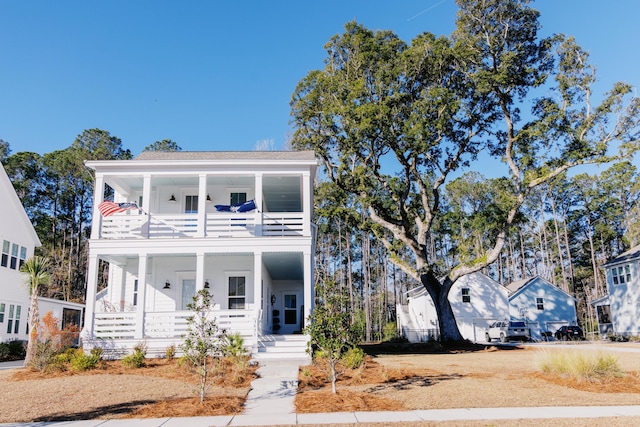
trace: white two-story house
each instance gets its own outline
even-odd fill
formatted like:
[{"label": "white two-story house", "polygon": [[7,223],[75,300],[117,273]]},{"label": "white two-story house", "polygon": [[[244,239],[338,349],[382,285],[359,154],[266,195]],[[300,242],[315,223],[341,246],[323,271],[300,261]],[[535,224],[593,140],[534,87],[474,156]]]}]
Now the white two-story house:
[{"label": "white two-story house", "polygon": [[[116,358],[128,352],[137,344],[144,342],[150,355],[162,355],[169,345],[179,346],[187,329],[188,305],[198,290],[208,289],[214,300],[214,311],[219,327],[229,332],[240,332],[253,353],[261,352],[268,344],[282,337],[299,337],[314,305],[313,270],[315,227],[312,223],[313,189],[317,161],[312,151],[257,152],[144,152],[133,160],[88,161],[87,166],[95,172],[94,207],[89,252],[85,325],[82,335],[84,350],[99,346]],[[104,289],[97,289],[105,281]]]},{"label": "white two-story house", "polygon": [[609,261],[603,267],[606,273],[607,295],[591,302],[596,307],[598,320],[599,332],[603,338],[611,334],[625,336],[640,336],[640,277],[639,273],[640,257],[640,245],[632,248]]}]

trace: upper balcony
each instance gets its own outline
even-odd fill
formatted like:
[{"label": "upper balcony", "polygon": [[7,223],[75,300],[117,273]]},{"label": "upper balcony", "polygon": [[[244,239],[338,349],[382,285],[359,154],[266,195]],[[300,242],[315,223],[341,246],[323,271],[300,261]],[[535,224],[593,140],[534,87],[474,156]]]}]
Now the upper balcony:
[{"label": "upper balcony", "polygon": [[[86,164],[95,170],[95,183],[92,239],[138,239],[279,236],[311,236],[313,178],[317,163],[311,152],[201,153],[178,152],[154,154],[127,161],[91,161]],[[138,208],[103,216],[97,208],[103,200],[112,200],[117,203],[135,203]],[[243,212],[224,208],[239,205],[249,201],[255,202],[255,208]]]}]

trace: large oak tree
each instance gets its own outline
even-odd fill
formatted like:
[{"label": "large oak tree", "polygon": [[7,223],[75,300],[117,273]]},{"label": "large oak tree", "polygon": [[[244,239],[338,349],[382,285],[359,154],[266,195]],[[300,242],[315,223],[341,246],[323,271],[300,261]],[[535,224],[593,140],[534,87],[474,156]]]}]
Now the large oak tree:
[{"label": "large oak tree", "polygon": [[[461,340],[448,297],[451,286],[459,277],[480,270],[496,260],[523,205],[532,190],[575,166],[607,162],[631,156],[638,148],[638,100],[631,97],[631,86],[619,83],[595,102],[590,90],[595,80],[595,70],[588,64],[588,56],[571,38],[560,35],[549,38],[538,37],[539,13],[530,7],[527,0],[458,0],[457,29],[447,38],[423,32],[408,45],[390,31],[372,31],[355,22],[348,23],[343,34],[336,35],[326,44],[325,68],[310,72],[297,86],[291,102],[295,130],[293,147],[315,150],[324,163],[329,180],[367,209],[370,229],[387,248],[393,261],[408,275],[423,284],[435,303],[442,340]],[[454,268],[443,272],[427,245],[433,228],[442,218],[442,192],[447,181],[480,163],[494,162],[494,171],[505,171],[500,181],[500,196],[490,200],[491,227],[472,256],[459,257]]]}]

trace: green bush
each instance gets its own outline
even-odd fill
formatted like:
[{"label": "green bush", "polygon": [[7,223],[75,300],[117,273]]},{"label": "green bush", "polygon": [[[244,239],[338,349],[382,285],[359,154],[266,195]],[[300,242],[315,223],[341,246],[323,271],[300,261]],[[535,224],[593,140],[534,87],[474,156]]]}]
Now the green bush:
[{"label": "green bush", "polygon": [[78,349],[73,357],[70,362],[71,366],[74,371],[84,371],[96,368],[101,360],[102,352],[102,348],[98,347],[91,350],[90,354],[86,355],[82,349]]},{"label": "green bush", "polygon": [[360,367],[364,362],[365,354],[363,350],[359,347],[352,347],[344,354],[341,360],[344,366],[350,369],[355,369]]},{"label": "green bush", "polygon": [[176,354],[176,347],[174,344],[170,344],[165,350],[165,358],[169,360],[174,359]]},{"label": "green bush", "polygon": [[540,368],[544,373],[568,377],[578,380],[583,380],[593,382],[619,377],[623,375],[621,368],[616,357],[610,354],[598,352],[596,353],[587,353],[575,351],[549,351],[543,353],[539,363]]},{"label": "green bush", "polygon": [[0,362],[4,361],[19,360],[24,359],[26,352],[26,342],[21,340],[14,340],[11,341],[0,343]]},{"label": "green bush", "polygon": [[222,352],[224,356],[233,358],[234,359],[240,359],[247,355],[247,350],[244,346],[244,340],[240,334],[241,333],[235,333],[230,335],[226,335],[225,341],[222,347]]},{"label": "green bush", "polygon": [[147,347],[145,343],[138,343],[134,348],[133,352],[125,356],[122,360],[123,365],[129,368],[139,368],[145,366],[145,360],[147,351]]}]

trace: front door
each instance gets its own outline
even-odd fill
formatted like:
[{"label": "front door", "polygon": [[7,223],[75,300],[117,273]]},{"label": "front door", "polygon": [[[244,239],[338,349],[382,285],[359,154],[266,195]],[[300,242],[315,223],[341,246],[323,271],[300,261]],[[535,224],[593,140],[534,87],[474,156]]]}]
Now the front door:
[{"label": "front door", "polygon": [[281,334],[290,334],[301,331],[301,318],[300,311],[301,301],[300,294],[295,292],[283,292],[283,318],[281,323],[282,325]]},{"label": "front door", "polygon": [[181,294],[182,292],[181,299],[181,305],[180,310],[188,310],[187,305],[193,303],[193,298],[196,293],[196,283],[195,279],[182,279]]}]

